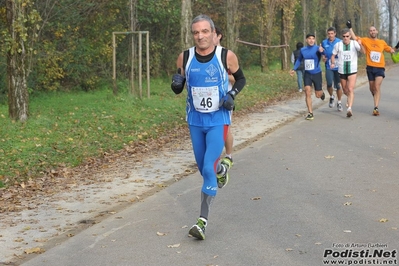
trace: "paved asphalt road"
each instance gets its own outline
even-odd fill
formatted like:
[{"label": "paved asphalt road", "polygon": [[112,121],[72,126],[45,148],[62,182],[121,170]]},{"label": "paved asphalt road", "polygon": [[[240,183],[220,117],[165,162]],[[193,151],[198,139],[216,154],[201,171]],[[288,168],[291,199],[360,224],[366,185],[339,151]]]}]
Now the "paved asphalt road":
[{"label": "paved asphalt road", "polygon": [[201,178],[198,173],[191,175],[138,203],[91,227],[53,248],[22,264],[27,266],[62,265],[201,265],[248,265],[305,266],[332,265],[333,260],[342,260],[343,265],[380,265],[384,259],[388,265],[398,265],[397,251],[399,247],[399,133],[399,67],[389,70],[383,84],[379,118],[372,116],[373,102],[367,83],[356,90],[353,118],[346,118],[345,114],[329,108],[327,103],[314,111],[315,119],[311,121],[298,118],[236,153],[229,184],[219,191],[212,208],[205,241],[196,240],[187,236],[188,229],[195,221],[199,213]]}]

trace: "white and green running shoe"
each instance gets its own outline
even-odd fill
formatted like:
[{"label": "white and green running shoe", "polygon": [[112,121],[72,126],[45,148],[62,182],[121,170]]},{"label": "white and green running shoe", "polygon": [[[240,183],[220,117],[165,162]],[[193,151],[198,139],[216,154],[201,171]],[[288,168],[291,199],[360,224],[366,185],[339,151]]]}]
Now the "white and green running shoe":
[{"label": "white and green running shoe", "polygon": [[207,224],[207,220],[205,218],[199,217],[196,224],[192,226],[188,234],[200,240],[205,240],[205,229]]},{"label": "white and green running shoe", "polygon": [[221,159],[220,163],[222,170],[221,172],[217,173],[217,177],[218,187],[221,188],[222,188],[227,185],[227,184],[229,180],[229,176],[228,172],[231,167],[232,167],[233,163],[232,159],[228,157],[223,157],[225,158]]}]

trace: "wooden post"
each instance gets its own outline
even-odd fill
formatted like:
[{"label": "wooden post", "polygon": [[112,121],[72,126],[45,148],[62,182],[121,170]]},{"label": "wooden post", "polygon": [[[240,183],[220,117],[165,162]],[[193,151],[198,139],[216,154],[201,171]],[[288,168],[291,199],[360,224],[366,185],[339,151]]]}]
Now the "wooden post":
[{"label": "wooden post", "polygon": [[[142,55],[143,51],[142,46],[142,34],[146,34],[146,60],[147,82],[147,95],[149,99],[150,97],[150,68],[149,59],[150,61],[149,52],[149,32],[147,31],[133,31],[131,32],[113,32],[113,88],[114,86],[113,91],[115,95],[119,93],[118,92],[116,80],[116,35],[121,34],[127,35],[132,34],[138,34],[139,44],[139,82],[139,96],[141,100],[142,98]],[[132,66],[134,63],[134,61],[132,57]],[[131,80],[132,85],[134,82],[134,80]],[[133,77],[133,75],[130,76]]]},{"label": "wooden post", "polygon": [[140,95],[140,99],[142,99],[142,32],[139,32],[139,85]]},{"label": "wooden post", "polygon": [[118,91],[116,83],[116,38],[115,33],[112,34],[113,38],[113,94],[116,95],[118,94]]},{"label": "wooden post", "polygon": [[146,52],[147,68],[147,97],[150,98],[150,73],[149,56],[149,33],[147,30],[146,35]]}]

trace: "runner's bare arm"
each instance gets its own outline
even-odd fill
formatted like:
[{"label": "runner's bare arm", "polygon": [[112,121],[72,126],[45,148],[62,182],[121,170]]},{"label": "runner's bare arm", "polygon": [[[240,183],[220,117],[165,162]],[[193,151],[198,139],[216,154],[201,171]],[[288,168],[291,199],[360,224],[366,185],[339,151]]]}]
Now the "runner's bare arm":
[{"label": "runner's bare arm", "polygon": [[183,53],[180,53],[177,59],[176,64],[177,68],[181,68],[181,75],[185,76],[183,75],[185,75],[183,67]]}]

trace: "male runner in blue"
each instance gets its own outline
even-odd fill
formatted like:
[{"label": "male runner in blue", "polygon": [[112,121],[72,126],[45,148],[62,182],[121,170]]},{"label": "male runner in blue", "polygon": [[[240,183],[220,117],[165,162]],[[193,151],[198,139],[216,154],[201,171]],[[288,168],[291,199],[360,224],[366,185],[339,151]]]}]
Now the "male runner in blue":
[{"label": "male runner in blue", "polygon": [[331,66],[331,58],[333,49],[335,44],[342,40],[336,37],[336,30],[333,26],[327,29],[327,38],[322,41],[321,45],[324,50],[324,54],[322,55],[322,59],[325,63],[325,67],[326,71],[325,75],[327,83],[327,90],[330,96],[329,105],[330,108],[333,108],[334,104],[333,84],[335,88],[337,96],[337,110],[342,111],[343,109],[341,101],[342,96],[343,92],[340,85],[340,76],[338,72],[338,68],[337,64],[333,69]]},{"label": "male runner in blue", "polygon": [[314,85],[315,93],[317,98],[325,99],[325,95],[322,89],[322,71],[320,65],[320,61],[322,54],[325,51],[322,47],[315,44],[315,34],[307,34],[306,38],[307,46],[301,48],[300,53],[297,59],[293,68],[290,72],[290,75],[293,76],[295,72],[300,65],[301,61],[304,61],[305,71],[304,77],[305,93],[306,97],[305,99],[308,110],[308,114],[306,117],[307,120],[314,120],[312,105],[312,101],[311,94],[312,84]]},{"label": "male runner in blue", "polygon": [[[215,27],[213,22],[207,15],[200,15],[192,20],[191,29],[194,38],[195,46],[179,55],[177,61],[178,74],[173,75],[171,88],[177,94],[181,93],[186,82],[187,94],[186,119],[188,123],[195,158],[199,170],[203,178],[203,185],[201,191],[201,201],[200,216],[195,224],[190,228],[189,235],[201,240],[205,240],[205,228],[208,223],[208,217],[210,206],[217,193],[217,189],[223,187],[228,181],[227,171],[231,166],[228,160],[223,160],[219,164],[219,157],[222,152],[230,123],[230,113],[234,106],[234,99],[243,88],[246,82],[245,76],[239,66],[237,56],[232,52],[214,44]],[[235,81],[232,89],[228,91],[228,70],[233,74]]]}]

